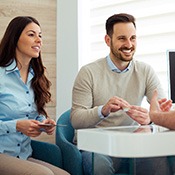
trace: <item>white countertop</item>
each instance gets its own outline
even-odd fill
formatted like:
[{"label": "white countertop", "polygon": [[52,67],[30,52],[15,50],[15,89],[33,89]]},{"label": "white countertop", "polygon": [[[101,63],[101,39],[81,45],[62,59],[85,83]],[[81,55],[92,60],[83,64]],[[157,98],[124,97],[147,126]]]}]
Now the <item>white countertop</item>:
[{"label": "white countertop", "polygon": [[155,125],[149,125],[145,126],[125,126],[113,127],[103,128],[83,129],[79,129],[77,132],[78,149],[94,152],[112,156],[117,157],[124,157],[128,158],[139,157],[151,157],[171,155],[175,155],[175,131],[171,131],[165,128]]}]

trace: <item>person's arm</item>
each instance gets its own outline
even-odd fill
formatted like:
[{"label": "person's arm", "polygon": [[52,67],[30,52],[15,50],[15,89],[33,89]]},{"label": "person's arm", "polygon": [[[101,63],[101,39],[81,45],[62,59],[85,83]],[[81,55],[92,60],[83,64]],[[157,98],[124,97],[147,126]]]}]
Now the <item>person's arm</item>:
[{"label": "person's arm", "polygon": [[35,137],[36,136],[40,135],[41,132],[39,132],[38,121],[34,120],[30,120],[23,118],[25,119],[16,120],[0,121],[0,135],[13,134],[11,133],[21,132],[26,135]]},{"label": "person's arm", "polygon": [[0,120],[0,135],[3,135],[11,133],[15,133],[16,131],[16,124],[17,120],[13,120],[5,121]]},{"label": "person's arm", "polygon": [[146,77],[147,75],[146,82],[146,88],[145,90],[146,94],[145,94],[147,98],[148,103],[150,103],[151,100],[153,95],[154,90],[157,89],[158,95],[158,99],[161,99],[166,98],[165,92],[164,89],[163,89],[159,79],[157,75],[151,66],[149,66],[145,69],[147,69],[147,71],[145,71]]},{"label": "person's arm", "polygon": [[99,121],[103,120],[98,116],[98,106],[93,107],[93,91],[92,79],[87,69],[86,68],[82,68],[79,72],[74,83],[72,94],[72,103],[71,118],[71,122],[74,128],[76,129],[94,127]]},{"label": "person's arm", "polygon": [[[158,97],[158,93],[155,89],[153,96],[151,100],[150,106],[150,110],[149,114],[152,122],[153,122],[158,125],[171,129],[175,130],[175,112],[174,110],[167,112],[163,112],[160,107],[160,105],[157,99]],[[169,107],[173,104],[171,104],[171,100],[167,100],[167,101],[164,105],[166,109],[166,106],[170,106]]]},{"label": "person's arm", "polygon": [[28,119],[24,120],[18,120],[16,123],[16,129],[17,131],[22,133],[30,137],[35,137],[40,135],[42,131],[40,131],[40,126],[37,124],[40,123],[36,120],[31,120]]},{"label": "person's arm", "polygon": [[[108,86],[104,87],[99,86],[101,82],[101,78],[98,77],[99,72],[95,72],[94,68],[91,72],[88,68],[84,67],[80,71],[75,81],[73,88],[72,110],[71,111],[71,120],[72,124],[75,129],[96,127],[94,126],[107,117],[111,114],[123,109],[125,107],[129,107],[130,105],[128,102],[123,99],[116,96],[106,98],[105,96]],[[105,74],[105,71],[102,72]]]},{"label": "person's arm", "polygon": [[170,129],[175,130],[175,111],[163,112],[151,112],[150,110],[151,121],[155,124],[165,127]]},{"label": "person's arm", "polygon": [[[160,100],[160,104],[163,105],[163,103],[167,100],[164,98],[165,99],[161,99],[166,96],[165,95],[163,89],[159,80],[158,77],[155,72],[150,65],[145,64],[141,64],[140,66],[142,71],[140,72],[142,79],[140,80],[144,82],[142,83],[145,84],[145,95],[147,99],[148,103],[149,101],[150,103],[153,92],[157,87],[158,91],[158,96]],[[127,113],[131,118],[137,122],[142,125],[146,125],[152,123],[152,122],[149,115],[149,111],[146,109],[142,107],[134,105],[132,105],[130,109]],[[166,110],[168,110],[167,108]]]}]

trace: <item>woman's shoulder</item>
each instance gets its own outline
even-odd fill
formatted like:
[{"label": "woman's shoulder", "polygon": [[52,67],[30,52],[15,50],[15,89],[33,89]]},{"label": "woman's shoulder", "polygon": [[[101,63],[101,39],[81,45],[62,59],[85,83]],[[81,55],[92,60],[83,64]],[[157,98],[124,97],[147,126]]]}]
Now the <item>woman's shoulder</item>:
[{"label": "woman's shoulder", "polygon": [[5,67],[0,67],[0,77],[2,77],[4,75],[5,71]]}]

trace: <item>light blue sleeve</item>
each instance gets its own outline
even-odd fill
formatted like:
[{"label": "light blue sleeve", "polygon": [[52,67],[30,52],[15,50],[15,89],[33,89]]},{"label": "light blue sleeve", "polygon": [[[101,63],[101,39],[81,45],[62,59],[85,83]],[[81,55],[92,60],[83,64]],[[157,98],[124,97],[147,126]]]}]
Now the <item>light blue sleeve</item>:
[{"label": "light blue sleeve", "polygon": [[109,116],[109,114],[106,116],[103,115],[101,111],[102,111],[102,109],[103,105],[102,105],[98,107],[98,115],[101,119],[105,119],[104,118]]},{"label": "light blue sleeve", "polygon": [[34,119],[41,122],[44,120],[46,120],[46,117],[42,115],[39,115]]},{"label": "light blue sleeve", "polygon": [[17,132],[16,129],[16,124],[17,120],[12,120],[8,121],[0,121],[0,135],[8,134],[9,133],[13,133]]},{"label": "light blue sleeve", "polygon": [[105,118],[102,114],[101,112],[102,110],[103,105],[102,105],[98,107],[98,115],[101,119]]}]

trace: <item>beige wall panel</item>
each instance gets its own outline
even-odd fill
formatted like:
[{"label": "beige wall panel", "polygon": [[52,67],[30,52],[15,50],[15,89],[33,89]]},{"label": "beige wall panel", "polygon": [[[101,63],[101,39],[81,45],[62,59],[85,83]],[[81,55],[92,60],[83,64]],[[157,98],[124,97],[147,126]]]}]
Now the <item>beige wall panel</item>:
[{"label": "beige wall panel", "polygon": [[[47,67],[48,71],[48,77],[50,80],[52,84],[51,91],[52,95],[52,99],[53,101],[51,103],[47,104],[47,109],[49,116],[50,116],[54,119],[55,119],[56,111],[56,8],[57,0],[4,0],[0,0],[0,33],[0,39],[1,39],[9,22],[11,21],[11,19],[17,16],[26,16],[26,15],[35,17],[39,22],[41,26],[43,39],[43,43],[42,54],[44,65]],[[53,142],[55,141],[54,136],[48,136],[45,134],[35,139],[39,139],[45,141]]]},{"label": "beige wall panel", "polygon": [[55,79],[56,77],[56,69],[55,64],[49,63],[49,62],[44,65],[47,65],[47,76],[50,78],[48,79],[53,78]]},{"label": "beige wall panel", "polygon": [[51,54],[53,53],[49,53],[45,52],[46,53],[43,52],[42,54],[44,65],[45,63],[50,64],[56,64],[56,57],[55,53]]}]

